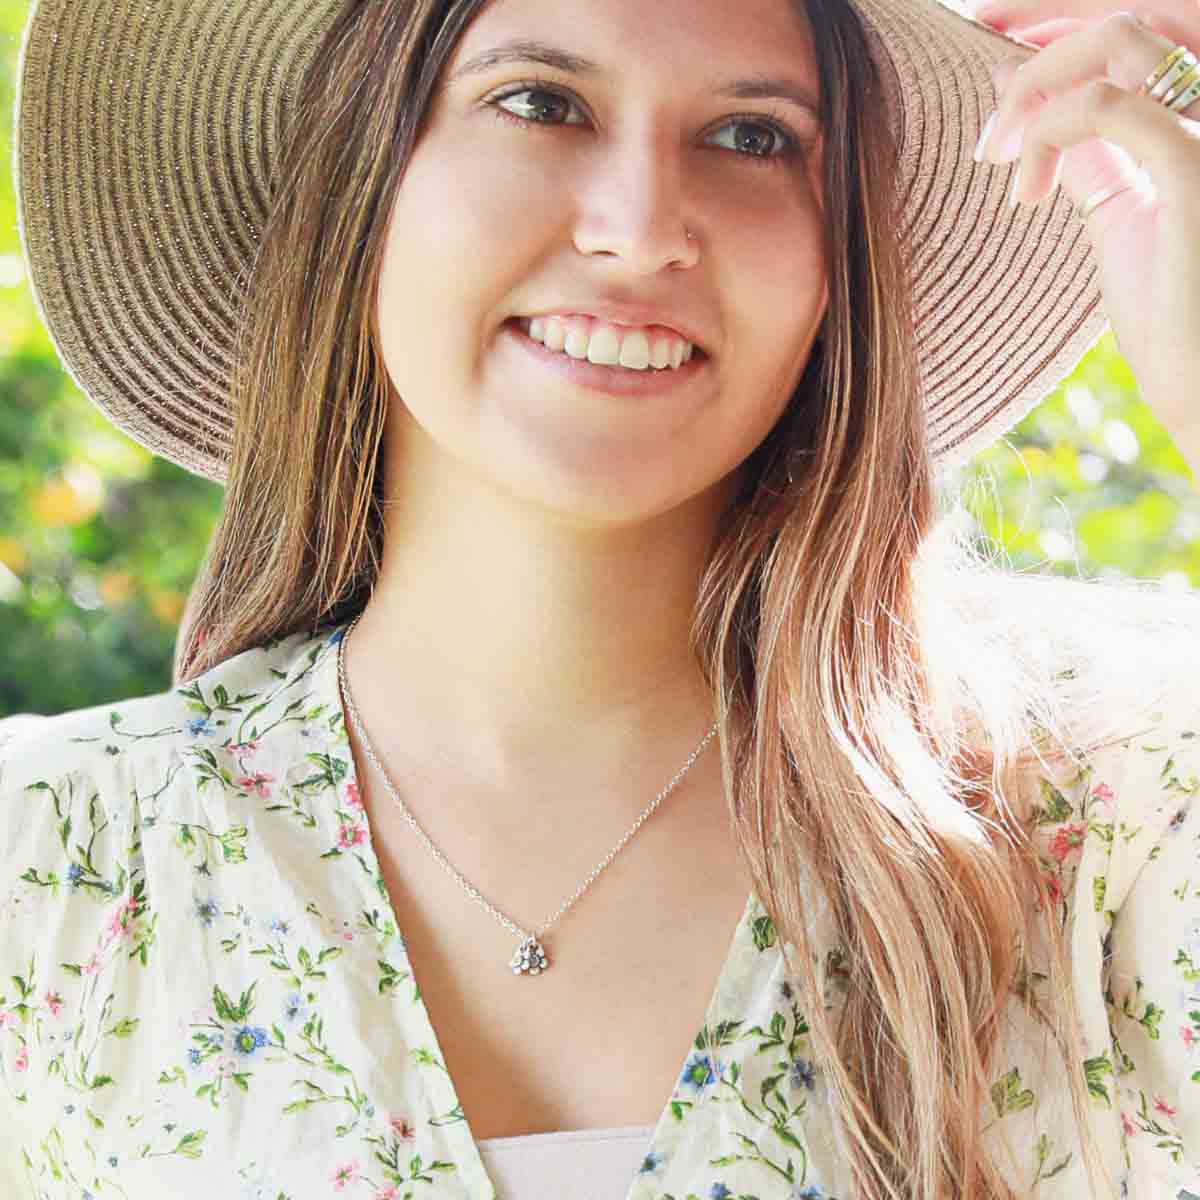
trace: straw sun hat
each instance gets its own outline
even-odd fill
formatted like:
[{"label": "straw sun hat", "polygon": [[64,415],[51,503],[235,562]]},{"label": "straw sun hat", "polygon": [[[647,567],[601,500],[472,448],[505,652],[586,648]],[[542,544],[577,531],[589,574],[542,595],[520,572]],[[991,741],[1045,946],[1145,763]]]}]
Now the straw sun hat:
[{"label": "straw sun hat", "polygon": [[[131,439],[192,472],[223,483],[232,439],[227,397],[239,286],[248,278],[271,199],[268,184],[301,77],[338,6],[337,0],[35,0],[21,41],[13,159],[22,250],[38,310],[64,366],[79,388]],[[1006,433],[1064,379],[1107,327],[1090,242],[1070,200],[1061,189],[1036,206],[1006,204],[1011,171],[974,163],[972,150],[997,97],[988,68],[1001,59],[1033,56],[1036,48],[972,21],[960,0],[851,0],[864,20],[886,91],[881,113],[892,122],[901,148],[898,188],[905,241],[913,268],[919,361],[938,470],[952,469]]]}]

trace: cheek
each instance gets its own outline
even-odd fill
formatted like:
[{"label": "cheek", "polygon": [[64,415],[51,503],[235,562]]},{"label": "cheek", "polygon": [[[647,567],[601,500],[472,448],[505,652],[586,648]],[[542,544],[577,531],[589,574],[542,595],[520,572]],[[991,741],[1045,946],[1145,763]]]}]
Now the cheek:
[{"label": "cheek", "polygon": [[497,211],[494,188],[483,187],[461,155],[449,156],[442,150],[416,154],[399,190],[391,216],[380,277],[378,319],[383,348],[390,369],[412,373],[419,363],[437,364],[439,378],[472,360],[461,351],[465,340],[481,345],[500,321],[499,313],[511,281],[512,231],[522,225]]},{"label": "cheek", "polygon": [[722,257],[732,275],[728,311],[737,333],[737,341],[761,369],[794,370],[798,354],[802,360],[822,318],[827,300],[827,277],[824,255],[824,235],[819,211],[813,203],[790,207],[785,218],[769,214],[728,224],[727,228],[739,231]]}]

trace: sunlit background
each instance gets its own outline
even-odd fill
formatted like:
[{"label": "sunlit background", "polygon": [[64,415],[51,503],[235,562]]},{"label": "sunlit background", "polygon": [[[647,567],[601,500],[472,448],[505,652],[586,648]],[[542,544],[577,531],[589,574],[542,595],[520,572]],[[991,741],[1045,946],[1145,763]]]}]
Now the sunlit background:
[{"label": "sunlit background", "polygon": [[[0,132],[4,170],[0,174],[0,717],[17,712],[55,713],[169,689],[172,652],[186,597],[222,501],[222,489],[155,457],[112,427],[75,387],[61,367],[30,297],[21,257],[11,174],[11,130],[16,67],[28,0],[0,0],[0,77],[5,117]],[[975,530],[1002,545],[1014,569],[1087,576],[1124,575],[1160,579],[1166,588],[1200,587],[1200,493],[1174,443],[1137,394],[1132,376],[1109,335],[1103,339],[1072,375],[1007,437],[971,462],[963,475]]]}]

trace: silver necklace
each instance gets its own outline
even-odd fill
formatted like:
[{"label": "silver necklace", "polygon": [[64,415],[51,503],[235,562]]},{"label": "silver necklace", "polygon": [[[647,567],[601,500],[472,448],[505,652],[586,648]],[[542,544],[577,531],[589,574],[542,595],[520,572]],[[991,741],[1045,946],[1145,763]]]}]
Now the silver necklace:
[{"label": "silver necklace", "polygon": [[673,790],[717,731],[717,723],[713,726],[672,781],[643,812],[609,854],[591,873],[570,899],[532,935],[497,910],[450,864],[420,827],[404,803],[378,759],[363,728],[346,681],[344,669],[344,649],[351,633],[361,618],[361,613],[345,631],[338,645],[338,676],[340,688],[356,732],[370,761],[383,780],[393,801],[398,805],[406,819],[442,865],[457,881],[461,887],[521,940],[509,964],[513,974],[536,976],[548,969],[550,960],[540,940],[545,931],[568,910],[637,831],[658,806]]}]

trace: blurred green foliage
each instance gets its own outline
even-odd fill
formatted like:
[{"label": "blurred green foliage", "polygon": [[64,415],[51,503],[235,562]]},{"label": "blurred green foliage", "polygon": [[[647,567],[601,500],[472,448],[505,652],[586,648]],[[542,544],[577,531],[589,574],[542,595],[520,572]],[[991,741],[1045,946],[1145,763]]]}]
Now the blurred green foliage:
[{"label": "blurred green foliage", "polygon": [[[0,318],[0,699],[0,717],[16,712],[55,713],[168,689],[175,636],[187,594],[223,499],[222,489],[155,457],[111,426],[75,387],[59,363],[30,295],[22,266],[11,173],[11,112],[26,0],[0,0],[0,102],[6,117],[0,132]],[[1087,575],[1128,574],[1183,587],[1200,587],[1200,497],[1184,460],[1154,415],[1138,398],[1133,378],[1109,334],[1080,364],[1077,370],[1011,433],[964,468],[962,478],[977,536],[989,536],[1004,547],[1014,568]]]}]

